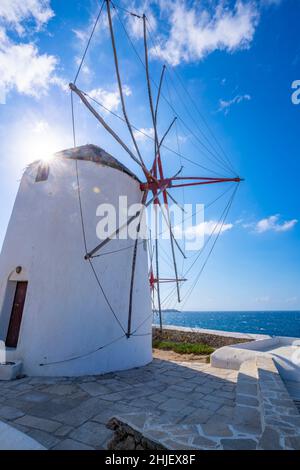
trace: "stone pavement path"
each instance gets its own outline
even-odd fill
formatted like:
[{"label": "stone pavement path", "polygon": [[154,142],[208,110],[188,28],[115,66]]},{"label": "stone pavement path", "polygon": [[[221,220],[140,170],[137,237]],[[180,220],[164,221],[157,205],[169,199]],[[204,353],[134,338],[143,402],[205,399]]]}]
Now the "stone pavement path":
[{"label": "stone pavement path", "polygon": [[131,413],[150,413],[157,417],[160,423],[185,425],[202,424],[209,428],[217,423],[230,422],[234,412],[237,371],[213,368],[208,364],[194,362],[190,363],[178,363],[155,359],[152,363],[141,368],[98,376],[87,376],[76,378],[25,378],[11,382],[0,382],[0,419],[32,437],[48,449],[104,449],[112,436],[112,431],[105,427],[111,417]]}]

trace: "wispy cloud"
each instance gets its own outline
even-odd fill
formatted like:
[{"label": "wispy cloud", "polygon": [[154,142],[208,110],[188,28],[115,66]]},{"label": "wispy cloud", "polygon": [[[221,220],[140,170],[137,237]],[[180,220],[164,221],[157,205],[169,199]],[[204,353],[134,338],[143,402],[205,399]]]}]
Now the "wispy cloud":
[{"label": "wispy cloud", "polygon": [[271,299],[270,300],[270,296],[266,295],[264,296],[258,297],[254,299],[256,303],[269,303]]},{"label": "wispy cloud", "polygon": [[228,114],[230,109],[233,105],[238,104],[244,101],[249,101],[251,100],[251,96],[249,94],[246,94],[242,95],[237,95],[233,98],[232,99],[227,101],[222,99],[219,100],[219,107],[218,111],[222,111],[226,115]]},{"label": "wispy cloud", "polygon": [[154,130],[151,126],[150,128],[141,128],[138,130],[134,130],[134,136],[137,141],[142,141],[149,140],[147,136],[154,137]]},{"label": "wispy cloud", "polygon": [[0,19],[5,23],[7,28],[16,30],[19,35],[23,34],[26,30],[26,21],[30,20],[33,21],[36,29],[40,29],[45,24],[54,16],[54,12],[51,8],[50,4],[50,0],[1,0],[0,5]]},{"label": "wispy cloud", "polygon": [[234,224],[230,223],[224,223],[223,225],[219,222],[212,220],[209,221],[206,221],[202,222],[197,225],[188,227],[185,230],[185,234],[189,239],[189,237],[202,236],[209,235],[213,233],[218,234],[219,232],[222,233],[232,229]]},{"label": "wispy cloud", "polygon": [[296,296],[291,296],[293,297],[289,297],[285,299],[285,302],[288,304],[293,304],[297,302],[298,301],[298,297]]},{"label": "wispy cloud", "polygon": [[0,5],[0,17],[1,21],[0,32],[0,101],[5,104],[7,94],[13,90],[15,90],[19,93],[37,98],[48,91],[50,85],[54,84],[63,88],[64,84],[62,79],[58,77],[55,73],[58,62],[58,58],[49,54],[41,54],[38,48],[34,42],[21,42],[17,43],[9,37],[11,31],[16,32],[21,38],[31,27],[31,31],[37,31],[55,15],[48,0],[1,0]]},{"label": "wispy cloud", "polygon": [[[119,107],[120,103],[120,97],[118,89],[116,88],[112,91],[106,90],[102,88],[94,88],[96,89],[92,89],[89,93],[90,96],[98,101],[109,111],[117,111]],[[123,87],[123,92],[125,96],[129,96],[133,93],[132,92],[129,86],[125,85]]]},{"label": "wispy cloud", "polygon": [[[128,2],[126,8],[133,12],[137,12],[136,13],[141,16],[144,12],[146,14],[148,23],[150,26],[152,31],[156,30],[157,26],[157,21],[155,16],[150,6],[156,3],[150,0],[133,0],[135,1]],[[132,15],[126,15],[127,25],[131,35],[137,39],[143,38],[143,23],[140,18],[138,18]],[[162,5],[164,1],[157,1],[158,4]]]},{"label": "wispy cloud", "polygon": [[225,50],[229,52],[234,52],[235,50],[248,48],[253,38],[258,21],[259,13],[255,2],[244,3],[240,1],[237,1],[233,10],[228,9],[223,1],[219,2],[216,8],[212,10],[207,10],[199,6],[200,2],[189,7],[188,2],[164,0],[160,2],[161,14],[169,22],[170,30],[167,37],[162,37],[159,45],[150,49],[151,55],[159,58],[174,66],[182,62],[190,62],[203,59],[206,55],[216,50]]},{"label": "wispy cloud", "polygon": [[277,5],[277,6],[283,1],[281,0],[261,0],[262,7],[263,6],[268,6],[266,7],[273,5]]},{"label": "wispy cloud", "polygon": [[255,232],[260,233],[264,233],[269,231],[278,232],[285,232],[290,230],[296,225],[298,221],[297,219],[293,219],[286,221],[284,221],[280,222],[280,215],[276,214],[263,219],[262,219],[256,223],[254,228]]}]

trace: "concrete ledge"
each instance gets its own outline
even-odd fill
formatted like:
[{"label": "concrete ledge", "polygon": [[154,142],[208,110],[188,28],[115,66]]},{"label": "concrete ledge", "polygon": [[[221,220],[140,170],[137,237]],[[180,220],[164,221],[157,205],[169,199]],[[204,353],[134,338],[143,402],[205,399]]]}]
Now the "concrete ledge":
[{"label": "concrete ledge", "polygon": [[43,446],[33,439],[27,435],[12,427],[5,423],[0,422],[0,450],[47,450]]},{"label": "concrete ledge", "polygon": [[300,368],[291,362],[291,356],[298,346],[293,345],[299,343],[299,338],[279,337],[275,337],[266,336],[266,337],[257,339],[253,341],[224,346],[215,351],[211,356],[211,365],[215,367],[239,370],[242,363],[262,357],[274,357],[279,365],[281,375],[288,374],[290,378],[296,379],[300,372]]},{"label": "concrete ledge", "polygon": [[[267,348],[275,347],[277,343],[275,339],[270,338],[270,339],[257,340],[252,342],[248,342],[241,344],[236,344],[222,347],[215,351],[211,356],[211,364],[213,367],[229,369],[235,370],[239,370],[242,364],[248,361],[253,360],[257,357],[261,355],[265,356]],[[263,349],[260,352],[259,348]]]}]

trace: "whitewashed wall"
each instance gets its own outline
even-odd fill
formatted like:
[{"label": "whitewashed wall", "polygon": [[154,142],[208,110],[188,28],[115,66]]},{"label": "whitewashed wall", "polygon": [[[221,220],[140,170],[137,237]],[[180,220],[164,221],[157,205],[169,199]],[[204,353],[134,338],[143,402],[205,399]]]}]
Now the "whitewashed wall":
[{"label": "whitewashed wall", "polygon": [[[28,375],[72,375],[95,374],[141,366],[152,360],[151,336],[151,306],[148,277],[146,244],[139,244],[135,280],[132,331],[144,322],[135,334],[141,335],[119,339],[123,334],[107,304],[96,282],[88,262],[84,260],[84,247],[80,220],[75,168],[76,160],[58,157],[50,162],[50,171],[48,181],[35,183],[38,163],[32,164],[26,171],[21,182],[0,257],[0,309],[0,336],[5,339],[9,320],[4,302],[8,279],[29,281],[19,340],[17,348],[7,351],[7,360],[23,360],[23,372]],[[81,186],[84,220],[86,229],[88,249],[94,248],[99,242],[96,236],[96,207],[105,201],[117,205],[119,195],[127,195],[129,204],[140,202],[141,194],[138,181],[122,171],[88,161],[77,161]],[[133,248],[98,258],[93,261],[105,292],[125,330],[127,329],[129,293]],[[101,253],[133,245],[133,240],[112,240]],[[115,340],[110,346],[93,353],[88,353]],[[15,271],[16,266],[22,266],[23,270],[18,276]],[[59,362],[81,356],[77,359]],[[49,364],[40,367],[41,363]]]}]

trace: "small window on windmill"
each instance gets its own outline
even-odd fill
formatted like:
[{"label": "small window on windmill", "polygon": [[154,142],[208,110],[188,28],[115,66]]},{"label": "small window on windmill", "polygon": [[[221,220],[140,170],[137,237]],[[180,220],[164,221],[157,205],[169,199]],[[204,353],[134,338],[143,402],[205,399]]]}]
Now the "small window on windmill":
[{"label": "small window on windmill", "polygon": [[49,173],[49,164],[44,162],[41,162],[39,165],[35,181],[38,182],[46,181],[48,179]]}]

